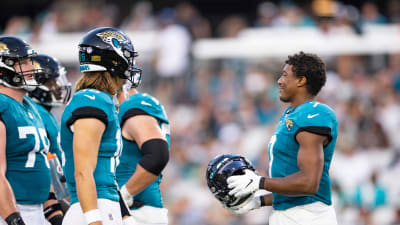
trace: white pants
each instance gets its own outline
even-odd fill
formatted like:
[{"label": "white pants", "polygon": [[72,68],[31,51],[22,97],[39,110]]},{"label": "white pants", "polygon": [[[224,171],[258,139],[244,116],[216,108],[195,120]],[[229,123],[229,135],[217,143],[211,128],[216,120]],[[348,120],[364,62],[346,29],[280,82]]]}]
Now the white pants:
[{"label": "white pants", "polygon": [[[122,221],[120,207],[119,202],[115,202],[107,199],[97,199],[97,205],[102,217],[102,225],[122,225]],[[65,225],[88,225],[85,219],[79,202],[71,205],[64,217],[62,224]]]},{"label": "white pants", "polygon": [[129,220],[124,219],[124,225],[168,225],[168,210],[165,208],[159,208],[148,206],[144,206],[140,208],[135,210],[130,210],[130,212],[132,216]]},{"label": "white pants", "polygon": [[304,205],[298,206],[284,210],[274,210],[272,214],[269,219],[269,224],[272,225],[337,225],[336,215],[334,209],[332,205],[329,206],[321,202],[315,202],[315,203]]},{"label": "white pants", "polygon": [[[25,205],[17,204],[17,208],[19,209],[21,216],[26,225],[47,225],[49,224],[45,218],[43,212],[43,208],[41,204],[33,205]],[[0,225],[8,225],[5,221],[1,216],[0,219]]]}]

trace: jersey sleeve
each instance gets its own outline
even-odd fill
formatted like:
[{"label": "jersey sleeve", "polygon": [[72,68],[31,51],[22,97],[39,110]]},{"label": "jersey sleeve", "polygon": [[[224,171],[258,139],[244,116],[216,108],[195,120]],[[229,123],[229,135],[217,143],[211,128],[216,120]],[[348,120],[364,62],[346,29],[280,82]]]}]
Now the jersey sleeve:
[{"label": "jersey sleeve", "polygon": [[161,103],[155,98],[149,95],[145,94],[135,94],[130,97],[127,101],[123,102],[120,108],[120,112],[119,116],[121,128],[126,121],[126,120],[134,116],[141,115],[148,115],[153,117],[164,122],[164,123],[168,123],[168,119]]},{"label": "jersey sleeve", "polygon": [[99,93],[84,92],[82,93],[76,94],[73,98],[70,103],[73,107],[71,111],[71,117],[67,121],[67,126],[70,127],[76,120],[84,118],[95,118],[102,121],[107,127],[108,121],[107,111],[110,103]]},{"label": "jersey sleeve", "polygon": [[319,110],[311,110],[306,113],[303,113],[297,122],[298,124],[298,129],[295,134],[295,140],[297,135],[297,134],[303,131],[305,131],[316,134],[328,137],[329,143],[332,139],[332,131],[335,125],[335,121],[332,117],[332,115],[328,112],[323,111]]}]

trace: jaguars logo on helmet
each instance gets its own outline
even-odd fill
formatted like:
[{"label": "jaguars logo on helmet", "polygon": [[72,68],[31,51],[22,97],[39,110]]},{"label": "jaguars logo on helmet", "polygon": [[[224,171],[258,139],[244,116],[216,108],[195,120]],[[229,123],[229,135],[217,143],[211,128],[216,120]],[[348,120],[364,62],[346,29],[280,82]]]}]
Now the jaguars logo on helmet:
[{"label": "jaguars logo on helmet", "polygon": [[[0,38],[0,73],[2,74],[0,77],[0,83],[8,87],[18,89],[24,89],[28,91],[31,91],[39,85],[37,80],[38,69],[28,70],[22,70],[21,61],[27,59],[31,59],[35,57],[36,53],[32,49],[28,43],[19,38],[11,36],[4,36]],[[26,76],[33,76],[33,79],[25,79]],[[16,67],[20,67],[20,72],[17,72]]]},{"label": "jaguars logo on helmet", "polygon": [[68,81],[66,77],[66,70],[61,64],[58,60],[48,55],[41,54],[34,58],[33,63],[38,70],[39,68],[38,81],[43,84],[36,88],[36,89],[29,93],[29,95],[35,102],[45,106],[58,107],[68,102],[71,96],[71,85]]},{"label": "jaguars logo on helmet", "polygon": [[227,179],[231,176],[236,175],[240,175],[244,174],[245,169],[249,169],[255,171],[254,167],[251,164],[245,157],[237,155],[231,154],[223,154],[215,157],[208,165],[206,176],[207,184],[209,189],[218,200],[222,203],[224,207],[236,207],[246,202],[246,201],[252,194],[239,198],[229,195],[230,188],[228,188]]},{"label": "jaguars logo on helmet", "polygon": [[109,27],[101,27],[88,32],[79,44],[79,52],[80,70],[81,72],[100,71],[108,71],[113,76],[118,76],[124,79],[128,79],[132,84],[133,87],[137,87],[140,83],[142,70],[136,66],[135,59],[138,55],[133,46],[128,36],[118,29]]}]

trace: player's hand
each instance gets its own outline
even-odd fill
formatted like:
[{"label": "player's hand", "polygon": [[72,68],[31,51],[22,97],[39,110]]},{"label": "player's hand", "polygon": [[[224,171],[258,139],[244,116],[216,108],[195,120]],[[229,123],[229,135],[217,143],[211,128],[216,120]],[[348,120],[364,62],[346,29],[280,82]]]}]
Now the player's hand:
[{"label": "player's hand", "polygon": [[244,175],[238,175],[232,176],[227,179],[228,187],[228,188],[232,189],[229,193],[229,195],[237,197],[241,197],[246,195],[251,194],[259,190],[260,182],[260,181],[262,177],[257,175],[253,171],[246,169]]},{"label": "player's hand", "polygon": [[232,207],[229,208],[229,211],[235,214],[243,214],[255,209],[257,209],[261,207],[261,201],[260,196],[255,196],[255,194],[253,194],[247,201],[243,203],[238,206]]},{"label": "player's hand", "polygon": [[133,197],[134,196],[130,194],[127,189],[125,185],[120,189],[120,192],[124,202],[126,203],[128,207],[131,207],[132,206],[134,201]]}]

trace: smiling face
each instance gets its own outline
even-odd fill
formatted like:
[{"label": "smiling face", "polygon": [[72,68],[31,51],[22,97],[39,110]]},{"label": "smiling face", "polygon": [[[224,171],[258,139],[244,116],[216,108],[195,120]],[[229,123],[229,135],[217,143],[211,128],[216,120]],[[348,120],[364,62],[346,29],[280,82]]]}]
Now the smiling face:
[{"label": "smiling face", "polygon": [[292,65],[285,64],[281,75],[278,81],[277,82],[279,86],[280,94],[280,100],[284,102],[291,102],[293,98],[296,94],[299,87],[298,86],[299,78],[297,78],[292,70]]}]

